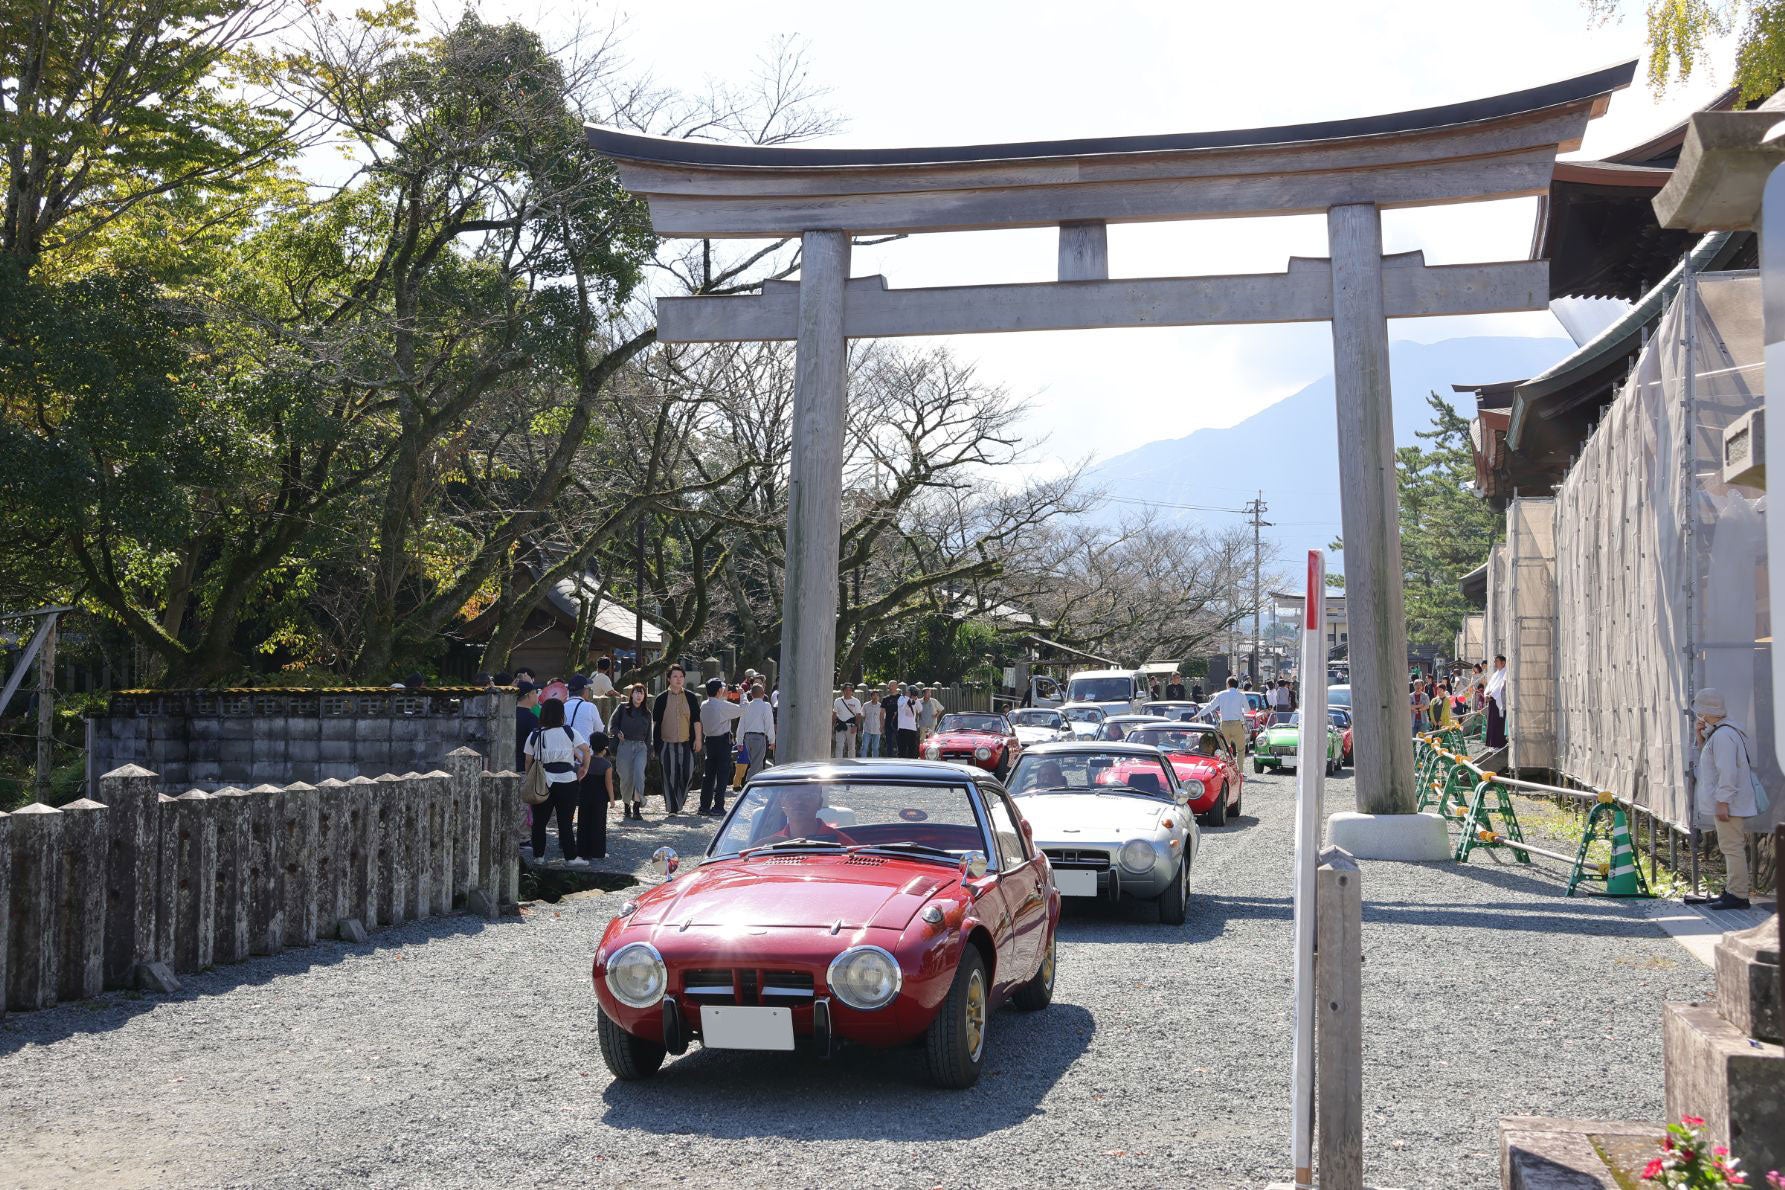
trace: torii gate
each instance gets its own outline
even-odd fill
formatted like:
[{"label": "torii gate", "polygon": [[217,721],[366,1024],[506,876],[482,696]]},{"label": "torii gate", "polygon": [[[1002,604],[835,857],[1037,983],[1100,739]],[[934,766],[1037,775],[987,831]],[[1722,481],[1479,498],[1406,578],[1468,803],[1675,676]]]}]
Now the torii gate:
[{"label": "torii gate", "polygon": [[[1527,91],[1411,112],[1276,128],[958,147],[871,150],[742,146],[651,137],[591,126],[591,147],[616,161],[623,185],[647,199],[654,229],[663,238],[802,238],[800,281],[767,283],[759,296],[668,298],[659,302],[659,340],[670,342],[797,340],[778,753],[791,760],[827,757],[835,655],[848,338],[1110,327],[1332,321],[1348,601],[1359,809],[1377,815],[1412,815],[1415,799],[1404,680],[1406,655],[1386,319],[1546,309],[1549,295],[1546,261],[1427,267],[1419,252],[1383,257],[1379,210],[1546,194],[1557,152],[1577,149],[1585,127],[1634,76],[1634,61]],[[1282,274],[1109,280],[1105,234],[1108,223],[1319,213],[1327,214],[1330,259],[1293,259]],[[851,236],[1059,226],[1058,283],[893,289],[881,277],[849,279]]]}]

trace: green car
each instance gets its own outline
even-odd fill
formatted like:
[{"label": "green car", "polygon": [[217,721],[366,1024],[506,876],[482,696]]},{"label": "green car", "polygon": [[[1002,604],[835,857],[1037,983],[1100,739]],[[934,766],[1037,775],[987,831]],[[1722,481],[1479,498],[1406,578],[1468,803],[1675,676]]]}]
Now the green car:
[{"label": "green car", "polygon": [[[1298,758],[1301,712],[1276,712],[1253,744],[1253,767],[1255,773],[1264,773],[1266,769],[1295,768]],[[1343,736],[1341,731],[1329,721],[1326,726],[1326,753],[1325,772],[1330,775],[1338,771],[1343,764]]]}]

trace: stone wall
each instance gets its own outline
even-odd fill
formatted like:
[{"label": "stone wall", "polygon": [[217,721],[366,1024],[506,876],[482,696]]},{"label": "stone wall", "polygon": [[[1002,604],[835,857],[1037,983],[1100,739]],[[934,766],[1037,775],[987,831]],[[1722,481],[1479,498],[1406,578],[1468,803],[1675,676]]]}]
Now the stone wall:
[{"label": "stone wall", "polygon": [[132,763],[157,773],[165,792],[298,781],[309,783],[431,768],[448,751],[467,746],[507,769],[514,755],[514,691],[464,687],[429,689],[270,689],[121,692],[112,696],[105,712],[87,718],[87,792],[92,795],[98,775]]},{"label": "stone wall", "polygon": [[461,910],[489,917],[519,898],[519,841],[524,819],[518,774],[485,772],[482,755],[463,747],[445,755],[446,770],[365,776],[165,795],[162,776],[134,764],[105,773],[94,795],[58,809],[39,804],[0,816],[0,1013],[89,997],[110,986],[176,991],[179,974],[333,938],[364,942],[370,930]]}]

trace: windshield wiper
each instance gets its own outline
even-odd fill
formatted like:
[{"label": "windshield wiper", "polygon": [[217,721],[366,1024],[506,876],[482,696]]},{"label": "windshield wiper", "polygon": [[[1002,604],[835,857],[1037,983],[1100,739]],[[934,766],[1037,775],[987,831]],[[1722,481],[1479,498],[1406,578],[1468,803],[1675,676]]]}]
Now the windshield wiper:
[{"label": "windshield wiper", "polygon": [[912,855],[918,858],[934,859],[952,866],[958,862],[957,856],[949,850],[928,845],[906,841],[866,845],[850,849],[852,853],[869,852],[889,852],[902,855]]},{"label": "windshield wiper", "polygon": [[798,837],[750,848],[738,853],[740,858],[746,858],[759,852],[798,848],[821,848],[842,851],[846,850],[844,844],[831,840],[818,839],[809,837]]}]

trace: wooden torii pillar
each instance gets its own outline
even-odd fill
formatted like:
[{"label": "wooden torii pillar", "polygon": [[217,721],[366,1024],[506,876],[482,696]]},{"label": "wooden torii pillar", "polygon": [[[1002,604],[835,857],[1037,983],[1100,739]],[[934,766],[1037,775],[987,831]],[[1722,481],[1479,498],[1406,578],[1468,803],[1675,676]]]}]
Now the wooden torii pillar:
[{"label": "wooden torii pillar", "polygon": [[[800,281],[767,283],[756,296],[664,299],[659,305],[659,339],[668,342],[795,340],[798,344],[781,679],[780,755],[792,760],[825,758],[834,673],[847,339],[856,338],[1113,327],[1332,321],[1352,666],[1359,809],[1369,815],[1411,816],[1415,802],[1404,673],[1406,658],[1386,319],[1544,309],[1549,301],[1547,264],[1542,261],[1427,267],[1420,254],[1382,255],[1381,210],[1547,193],[1556,153],[1577,148],[1585,126],[1633,76],[1635,62],[1605,70],[1512,94],[1392,115],[1250,130],[993,145],[867,150],[720,145],[589,128],[591,146],[617,163],[623,184],[647,200],[656,233],[677,238],[802,238]],[[1106,240],[1108,223],[1307,214],[1327,215],[1330,259],[1293,259],[1281,274],[1109,279]],[[849,279],[851,236],[1037,226],[1060,228],[1058,283],[890,289],[882,277]]]}]

